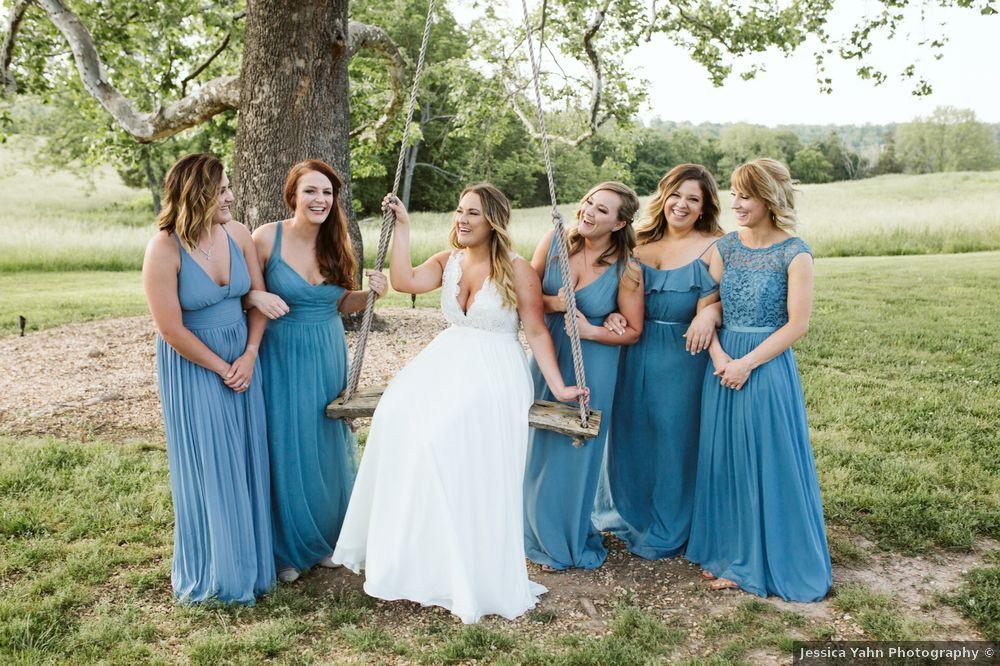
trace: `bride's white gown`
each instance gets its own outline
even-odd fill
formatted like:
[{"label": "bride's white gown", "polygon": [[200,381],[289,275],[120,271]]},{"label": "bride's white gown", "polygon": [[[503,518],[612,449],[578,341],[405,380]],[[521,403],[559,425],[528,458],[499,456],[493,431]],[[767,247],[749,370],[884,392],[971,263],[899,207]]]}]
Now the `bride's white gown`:
[{"label": "bride's white gown", "polygon": [[458,305],[461,251],[451,254],[442,277],[441,308],[450,325],[394,377],[378,404],[333,560],[357,572],[365,568],[365,592],[386,600],[403,599],[445,607],[467,624],[493,613],[512,620],[534,606],[545,587],[528,580],[523,543],[522,485],[528,436],[528,411],[534,397],[526,357],[517,337],[518,321],[516,310],[504,307],[493,282],[488,278],[466,314]]}]

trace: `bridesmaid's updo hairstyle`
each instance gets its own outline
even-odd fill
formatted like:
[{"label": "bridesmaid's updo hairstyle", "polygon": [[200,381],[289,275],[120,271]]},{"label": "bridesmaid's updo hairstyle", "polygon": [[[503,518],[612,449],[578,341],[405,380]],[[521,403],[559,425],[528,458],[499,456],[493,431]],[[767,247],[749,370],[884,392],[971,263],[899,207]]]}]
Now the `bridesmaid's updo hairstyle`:
[{"label": "bridesmaid's updo hairstyle", "polygon": [[666,233],[667,221],[664,209],[667,199],[676,192],[685,181],[692,180],[699,184],[702,195],[702,213],[694,225],[695,230],[711,236],[719,236],[723,233],[719,224],[720,206],[716,181],[710,172],[702,165],[687,163],[674,166],[659,182],[657,192],[647,205],[646,214],[642,222],[637,225],[637,241],[640,246],[661,240]]},{"label": "bridesmaid's updo hairstyle", "polygon": [[219,189],[224,172],[223,164],[218,158],[206,153],[193,153],[180,158],[168,171],[164,180],[163,205],[157,220],[159,230],[174,233],[188,250],[193,252],[203,232],[211,227],[218,205]]},{"label": "bridesmaid's updo hairstyle", "polygon": [[284,200],[290,211],[295,212],[298,182],[306,173],[315,172],[320,173],[330,180],[333,190],[333,204],[326,219],[321,225],[317,236],[315,250],[317,262],[325,283],[338,285],[348,290],[357,289],[355,275],[357,268],[357,262],[350,239],[346,217],[342,203],[343,180],[335,170],[321,159],[307,159],[292,166],[287,176],[284,188]]},{"label": "bridesmaid's updo hairstyle", "polygon": [[[465,188],[459,196],[459,200],[471,191],[480,197],[482,204],[482,213],[492,231],[489,244],[491,261],[490,276],[501,297],[504,306],[516,308],[516,294],[514,286],[514,274],[512,260],[513,244],[508,228],[511,215],[511,208],[508,199],[498,188],[488,183],[479,183]],[[449,237],[450,245],[458,250],[463,247],[458,241],[456,220],[453,221]]]},{"label": "bridesmaid's updo hairstyle", "polygon": [[797,215],[794,202],[795,184],[787,167],[779,161],[768,158],[760,158],[745,163],[737,167],[732,174],[731,183],[734,190],[748,196],[760,199],[766,204],[770,212],[771,221],[780,229],[787,231],[793,231],[797,224]]},{"label": "bridesmaid's updo hairstyle", "polygon": [[[617,213],[618,220],[625,223],[623,227],[611,233],[611,241],[608,248],[595,260],[594,267],[607,266],[617,262],[619,272],[627,274],[633,281],[638,282],[638,272],[629,260],[632,256],[632,251],[636,245],[636,235],[633,223],[640,206],[639,198],[633,189],[618,181],[605,181],[591,188],[580,200],[576,214],[577,223],[582,218],[585,203],[599,191],[610,191],[619,197],[619,207]],[[579,231],[577,226],[566,232],[566,240],[570,256],[576,253],[583,248],[585,242]]]}]

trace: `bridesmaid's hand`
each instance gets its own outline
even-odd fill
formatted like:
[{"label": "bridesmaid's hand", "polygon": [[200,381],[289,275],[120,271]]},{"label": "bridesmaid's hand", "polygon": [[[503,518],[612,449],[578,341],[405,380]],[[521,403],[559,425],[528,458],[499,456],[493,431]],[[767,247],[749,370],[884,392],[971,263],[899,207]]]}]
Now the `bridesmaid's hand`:
[{"label": "bridesmaid's hand", "polygon": [[740,390],[749,378],[752,369],[747,361],[743,359],[737,359],[730,362],[722,368],[716,370],[714,374],[719,376],[722,385],[736,390]]},{"label": "bridesmaid's hand", "polygon": [[278,296],[269,292],[260,290],[252,290],[247,294],[246,303],[249,307],[256,308],[271,320],[276,319],[283,316],[288,313],[290,309],[288,305]]},{"label": "bridesmaid's hand", "polygon": [[627,326],[627,320],[620,312],[615,312],[608,315],[603,324],[605,328],[619,335],[623,335]]},{"label": "bridesmaid's hand", "polygon": [[231,364],[229,371],[223,379],[226,386],[238,393],[245,392],[249,388],[255,365],[257,355],[255,350],[249,349]]},{"label": "bridesmaid's hand", "polygon": [[[599,330],[599,327],[593,325],[584,317],[582,313],[578,310],[576,314],[576,322],[578,331],[581,339],[594,339],[594,330]],[[570,325],[568,321],[564,325],[567,335],[569,335]]]},{"label": "bridesmaid's hand", "polygon": [[388,288],[388,280],[382,272],[370,270],[366,272],[369,282],[369,289],[375,292],[376,296],[379,298],[383,297],[387,292]]},{"label": "bridesmaid's hand", "polygon": [[686,340],[686,349],[693,355],[709,348],[715,332],[714,317],[710,314],[704,314],[708,311],[703,310],[695,316],[688,328],[683,335]]}]

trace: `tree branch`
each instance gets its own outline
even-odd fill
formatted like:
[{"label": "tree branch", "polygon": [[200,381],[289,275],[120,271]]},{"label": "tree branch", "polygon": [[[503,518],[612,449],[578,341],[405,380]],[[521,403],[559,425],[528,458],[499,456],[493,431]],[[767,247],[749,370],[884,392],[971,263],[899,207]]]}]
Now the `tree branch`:
[{"label": "tree branch", "polygon": [[11,14],[5,31],[3,44],[0,48],[0,82],[5,93],[12,94],[15,90],[15,82],[9,72],[9,67],[12,60],[13,52],[17,34],[25,11],[31,0],[17,0],[12,7]]},{"label": "tree branch", "polygon": [[61,32],[71,48],[84,87],[113,117],[124,130],[139,142],[145,143],[176,134],[226,110],[238,108],[239,102],[238,76],[223,76],[210,80],[197,91],[166,106],[161,104],[153,113],[140,113],[109,81],[91,35],[78,16],[60,0],[37,0],[52,22]]},{"label": "tree branch", "polygon": [[194,79],[199,75],[223,52],[230,42],[235,22],[245,17],[247,11],[242,11],[235,14],[232,20],[233,25],[231,25],[220,45],[216,49],[207,59],[207,60],[181,81],[181,95],[185,95],[187,83]]},{"label": "tree branch", "polygon": [[[609,113],[599,114],[603,95],[603,79],[602,66],[599,54],[594,44],[594,40],[603,25],[611,4],[611,0],[604,0],[595,17],[588,25],[583,37],[583,45],[590,65],[591,75],[591,90],[587,128],[575,138],[571,138],[555,135],[549,135],[550,140],[572,146],[577,146],[592,137],[603,124],[613,116]],[[516,114],[533,138],[540,139],[541,135],[536,128],[530,116],[521,109],[515,98],[512,106]]]},{"label": "tree branch", "polygon": [[379,53],[385,62],[390,80],[390,98],[378,119],[355,128],[350,133],[351,138],[359,137],[370,139],[382,140],[388,130],[391,120],[397,116],[402,106],[410,62],[404,51],[394,42],[385,30],[378,26],[353,21],[349,22],[348,42],[348,52],[350,58],[361,49],[371,49]]}]

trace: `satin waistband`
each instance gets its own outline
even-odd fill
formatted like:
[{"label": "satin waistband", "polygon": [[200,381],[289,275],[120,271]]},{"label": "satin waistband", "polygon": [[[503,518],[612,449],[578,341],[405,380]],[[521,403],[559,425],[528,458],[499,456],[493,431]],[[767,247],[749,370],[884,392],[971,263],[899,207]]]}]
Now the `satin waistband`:
[{"label": "satin waistband", "polygon": [[182,319],[184,326],[190,330],[200,330],[232,326],[246,321],[242,306],[239,298],[230,298],[198,310],[182,311]]},{"label": "satin waistband", "polygon": [[666,321],[654,319],[646,318],[645,321],[647,322],[664,325],[673,325],[677,326],[682,325],[689,325],[691,322]]},{"label": "satin waistband", "polygon": [[752,327],[750,326],[735,326],[725,325],[721,330],[738,333],[770,333],[778,330],[779,326]]}]

